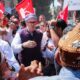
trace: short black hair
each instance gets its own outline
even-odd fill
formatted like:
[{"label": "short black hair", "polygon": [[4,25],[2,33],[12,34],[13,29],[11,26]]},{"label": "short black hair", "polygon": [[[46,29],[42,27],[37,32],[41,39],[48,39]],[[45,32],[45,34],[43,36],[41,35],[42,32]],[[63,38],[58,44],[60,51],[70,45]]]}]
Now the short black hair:
[{"label": "short black hair", "polygon": [[12,15],[6,12],[4,14],[5,18],[6,16],[9,20],[11,16]]},{"label": "short black hair", "polygon": [[25,21],[21,21],[21,25],[25,27],[26,25]]},{"label": "short black hair", "polygon": [[63,30],[67,27],[67,23],[62,19],[58,19],[56,25],[58,27],[62,29]]}]

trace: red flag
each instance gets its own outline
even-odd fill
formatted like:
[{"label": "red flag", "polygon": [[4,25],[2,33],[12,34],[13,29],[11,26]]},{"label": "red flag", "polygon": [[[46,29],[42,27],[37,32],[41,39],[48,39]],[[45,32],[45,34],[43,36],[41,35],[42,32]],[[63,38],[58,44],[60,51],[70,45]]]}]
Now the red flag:
[{"label": "red flag", "polygon": [[57,19],[62,19],[66,22],[67,22],[68,16],[68,5],[61,11],[60,11],[57,17]]},{"label": "red flag", "polygon": [[0,2],[0,18],[2,18],[4,11],[5,11],[4,6],[2,2]]},{"label": "red flag", "polygon": [[18,13],[22,19],[26,17],[28,14],[33,13],[34,13],[34,9],[32,3],[32,1],[30,0],[22,0],[16,7],[16,9]]}]

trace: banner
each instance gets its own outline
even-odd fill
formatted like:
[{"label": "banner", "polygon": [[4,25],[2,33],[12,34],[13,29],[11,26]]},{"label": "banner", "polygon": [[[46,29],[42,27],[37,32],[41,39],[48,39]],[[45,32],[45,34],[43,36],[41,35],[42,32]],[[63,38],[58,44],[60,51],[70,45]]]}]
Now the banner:
[{"label": "banner", "polygon": [[68,19],[68,5],[61,11],[60,11],[57,17],[57,19],[63,19],[66,23]]},{"label": "banner", "polygon": [[22,0],[16,7],[16,9],[22,19],[24,19],[28,14],[35,13],[32,3],[32,0]]},{"label": "banner", "polygon": [[[70,0],[68,8],[69,12],[70,11],[80,10],[80,0]],[[68,0],[64,0],[63,7],[64,8],[68,2]]]},{"label": "banner", "polygon": [[2,2],[0,2],[0,17],[1,19],[3,15],[5,10],[4,6]]}]

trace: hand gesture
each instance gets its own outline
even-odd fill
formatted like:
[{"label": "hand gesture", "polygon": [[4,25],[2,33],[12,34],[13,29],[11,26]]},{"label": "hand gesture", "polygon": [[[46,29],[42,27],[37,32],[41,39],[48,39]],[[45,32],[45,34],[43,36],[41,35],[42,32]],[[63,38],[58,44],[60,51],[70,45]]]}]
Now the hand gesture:
[{"label": "hand gesture", "polygon": [[21,45],[25,48],[33,48],[37,46],[37,43],[34,41],[29,40],[25,42]]},{"label": "hand gesture", "polygon": [[25,65],[21,65],[21,68],[19,72],[19,80],[27,80],[34,77],[41,75],[43,75],[42,72],[42,70],[41,63],[37,61],[32,61],[30,66],[26,67],[23,66]]}]

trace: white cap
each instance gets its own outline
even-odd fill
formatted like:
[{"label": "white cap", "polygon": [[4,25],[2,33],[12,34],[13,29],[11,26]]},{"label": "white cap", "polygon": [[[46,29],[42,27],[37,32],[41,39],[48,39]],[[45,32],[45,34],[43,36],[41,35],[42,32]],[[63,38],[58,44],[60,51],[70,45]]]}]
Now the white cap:
[{"label": "white cap", "polygon": [[25,18],[24,20],[27,22],[28,21],[36,21],[37,20],[37,16],[36,15],[31,13],[32,14],[28,14]]}]

